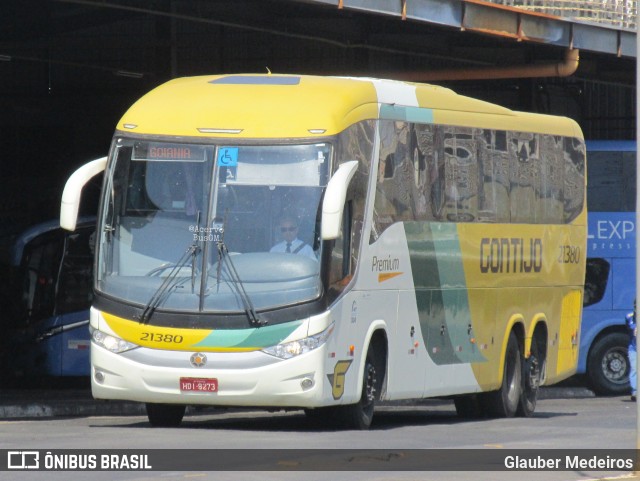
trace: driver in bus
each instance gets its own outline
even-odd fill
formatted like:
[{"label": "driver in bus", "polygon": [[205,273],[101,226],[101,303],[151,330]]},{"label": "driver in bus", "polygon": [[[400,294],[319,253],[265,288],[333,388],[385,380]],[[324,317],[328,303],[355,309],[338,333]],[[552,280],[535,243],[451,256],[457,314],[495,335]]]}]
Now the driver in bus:
[{"label": "driver in bus", "polygon": [[298,238],[298,223],[296,218],[292,216],[284,216],[280,221],[280,231],[283,240],[272,247],[269,252],[299,254],[304,255],[315,260],[318,260],[311,246],[302,240]]}]

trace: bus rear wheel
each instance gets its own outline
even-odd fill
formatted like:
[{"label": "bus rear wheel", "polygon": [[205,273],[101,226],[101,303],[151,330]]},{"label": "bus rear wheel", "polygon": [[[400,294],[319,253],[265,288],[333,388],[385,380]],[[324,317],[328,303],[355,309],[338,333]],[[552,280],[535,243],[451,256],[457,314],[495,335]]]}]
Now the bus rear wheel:
[{"label": "bus rear wheel", "polygon": [[516,415],[522,393],[522,359],[517,339],[515,334],[512,331],[509,336],[505,357],[502,384],[498,391],[490,392],[485,395],[485,404],[488,415],[494,417],[512,417]]},{"label": "bus rear wheel", "polygon": [[522,379],[522,391],[518,407],[517,414],[524,417],[529,417],[534,413],[537,402],[537,398],[538,390],[542,376],[542,369],[543,361],[540,356],[540,351],[537,338],[534,336],[531,341],[530,354],[529,358],[522,361],[523,370]]},{"label": "bus rear wheel", "polygon": [[146,406],[147,415],[150,423],[153,427],[176,427],[180,425],[186,410],[186,406],[182,405],[147,403]]}]

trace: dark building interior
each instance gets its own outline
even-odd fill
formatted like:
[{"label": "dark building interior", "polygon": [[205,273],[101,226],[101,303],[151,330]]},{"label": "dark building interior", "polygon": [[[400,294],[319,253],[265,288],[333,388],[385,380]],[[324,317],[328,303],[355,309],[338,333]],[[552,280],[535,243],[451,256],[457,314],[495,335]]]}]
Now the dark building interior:
[{"label": "dark building interior", "polygon": [[[452,69],[509,68],[562,62],[566,47],[461,29],[353,8],[338,8],[332,2],[279,0],[4,0],[0,8],[0,181],[0,237],[7,236],[37,222],[57,218],[63,184],[70,173],[86,161],[106,155],[116,122],[136,99],[154,87],[174,77],[207,74],[250,72],[302,73],[421,79],[422,73]],[[505,78],[471,78],[463,80],[429,80],[461,93],[519,110],[564,115],[574,118],[581,126],[587,139],[634,139],[636,111],[635,88],[635,57],[581,49],[578,69],[569,77]],[[94,211],[99,186],[93,186],[84,208],[87,213]]]}]

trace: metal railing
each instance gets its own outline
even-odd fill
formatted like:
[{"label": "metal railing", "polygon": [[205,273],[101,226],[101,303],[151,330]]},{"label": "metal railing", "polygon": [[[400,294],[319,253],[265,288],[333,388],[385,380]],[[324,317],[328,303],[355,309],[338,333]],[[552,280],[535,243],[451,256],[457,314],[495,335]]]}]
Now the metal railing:
[{"label": "metal railing", "polygon": [[493,3],[520,8],[536,12],[577,20],[601,24],[616,28],[637,30],[637,14],[638,0],[585,0],[581,1],[565,0],[487,0]]}]

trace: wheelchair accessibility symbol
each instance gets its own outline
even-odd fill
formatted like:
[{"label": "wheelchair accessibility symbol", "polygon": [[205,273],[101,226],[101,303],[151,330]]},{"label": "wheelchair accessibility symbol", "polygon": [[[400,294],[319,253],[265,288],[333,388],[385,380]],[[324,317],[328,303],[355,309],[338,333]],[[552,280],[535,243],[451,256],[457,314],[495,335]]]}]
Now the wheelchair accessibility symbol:
[{"label": "wheelchair accessibility symbol", "polygon": [[224,167],[236,167],[238,164],[238,148],[226,147],[222,147],[219,151],[218,158],[218,162],[219,166]]}]

